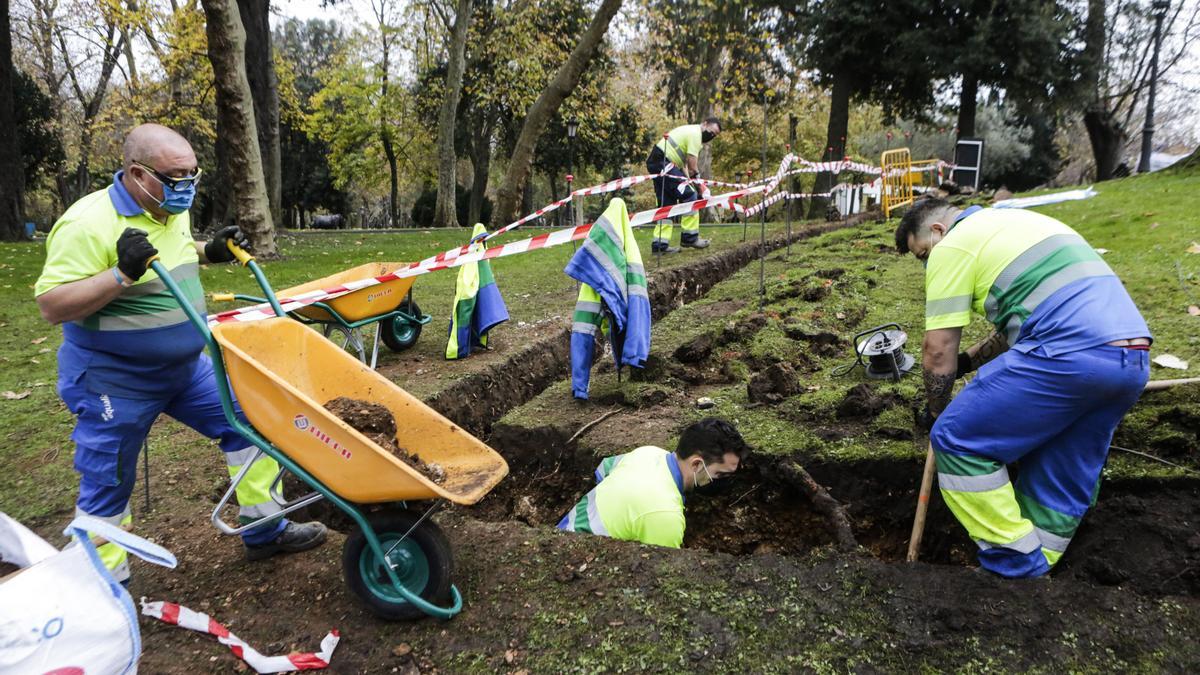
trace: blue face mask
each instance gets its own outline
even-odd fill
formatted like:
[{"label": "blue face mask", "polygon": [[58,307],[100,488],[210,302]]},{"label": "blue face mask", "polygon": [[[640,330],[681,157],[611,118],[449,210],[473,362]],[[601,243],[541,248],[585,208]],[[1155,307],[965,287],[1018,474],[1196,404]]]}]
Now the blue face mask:
[{"label": "blue face mask", "polygon": [[191,208],[197,191],[196,185],[194,183],[185,189],[174,189],[163,184],[164,199],[160,203],[160,207],[165,211],[171,214],[179,214],[184,212]]},{"label": "blue face mask", "polygon": [[[161,201],[156,200],[159,207],[169,214],[176,215],[184,212],[191,208],[197,191],[197,185],[196,181],[189,180],[186,187],[174,188],[152,174],[147,174],[162,184],[163,197]],[[151,200],[156,199],[137,181],[138,186]]]}]

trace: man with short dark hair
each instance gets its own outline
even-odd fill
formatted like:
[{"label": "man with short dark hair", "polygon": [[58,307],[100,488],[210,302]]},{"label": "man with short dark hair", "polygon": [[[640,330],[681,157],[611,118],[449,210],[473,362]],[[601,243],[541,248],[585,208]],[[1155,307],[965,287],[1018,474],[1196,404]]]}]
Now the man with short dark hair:
[{"label": "man with short dark hair", "polygon": [[625,454],[609,457],[601,462],[594,474],[598,485],[580,500],[556,526],[560,530],[590,533],[625,540],[676,548],[682,545],[685,529],[683,494],[735,473],[750,449],[734,426],[719,418],[705,418],[684,428],[674,453],[652,446],[644,446]]},{"label": "man with short dark hair", "polygon": [[[653,146],[647,160],[647,171],[655,176],[653,180],[658,206],[662,207],[694,201],[699,196],[688,180],[699,177],[698,155],[703,145],[708,143],[720,134],[722,128],[719,118],[709,117],[700,124],[685,125],[674,128]],[[680,246],[701,249],[709,245],[709,240],[699,238],[700,216],[699,211],[682,216]],[[654,229],[651,252],[658,253],[677,253],[681,248],[670,246],[673,226],[673,219],[658,221]]]},{"label": "man with short dark hair", "polygon": [[[163,412],[219,443],[232,477],[257,453],[254,447],[225,421],[211,362],[203,352],[205,342],[160,279],[146,268],[155,257],[169,270],[193,307],[203,316],[205,303],[199,275],[199,262],[219,263],[233,260],[228,241],[245,247],[246,239],[236,225],[220,229],[208,243],[193,240],[188,213],[202,173],[187,139],[163,125],[143,124],[130,131],[124,145],[124,165],[108,187],[81,198],[61,216],[46,239],[47,258],[35,288],[35,299],[46,321],[62,325],[64,340],[58,352],[58,393],[76,418],[74,466],[81,476],[76,514],[92,516],[128,530],[132,527],[131,499],[139,451],[153,423]],[[264,455],[249,465],[237,491],[241,522],[262,521],[242,534],[248,560],[314,547],[326,539],[326,528],[319,523],[296,524],[278,515],[280,508],[268,494],[279,467]],[[126,555],[121,547],[106,543],[97,548],[103,562],[122,583],[130,578]]]},{"label": "man with short dark hair", "polygon": [[[1119,279],[1081,235],[1057,220],[1028,210],[971,207],[961,210],[940,199],[926,199],[908,209],[894,235],[899,252],[910,252],[926,265],[926,331],[922,353],[927,401],[922,423],[930,428],[942,497],[979,547],[981,567],[1006,578],[1045,575],[1060,558],[1098,490],[1100,475],[1116,425],[1139,397],[1148,378],[1150,331]],[[985,340],[959,353],[962,328],[969,323],[972,311],[986,317],[996,330]],[[979,374],[951,401],[954,380],[981,366]],[[1019,460],[1021,466],[1014,490],[1005,465]]]}]

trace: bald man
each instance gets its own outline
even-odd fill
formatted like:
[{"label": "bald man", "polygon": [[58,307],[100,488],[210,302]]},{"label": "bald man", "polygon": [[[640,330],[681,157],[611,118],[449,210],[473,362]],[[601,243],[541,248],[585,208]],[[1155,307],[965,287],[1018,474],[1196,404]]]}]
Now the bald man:
[{"label": "bald man", "polygon": [[[189,212],[202,173],[188,140],[167,127],[147,123],[132,130],[125,141],[123,170],[117,171],[110,186],[81,198],[57,221],[47,239],[47,259],[34,291],[42,316],[52,324],[62,324],[64,342],[58,352],[58,392],[77,420],[72,439],[76,445],[74,464],[81,477],[76,515],[90,515],[131,530],[130,501],[139,451],[154,421],[163,412],[219,443],[232,477],[255,455],[255,449],[226,422],[217,390],[212,365],[204,350],[205,342],[161,281],[146,267],[156,254],[203,317],[206,307],[199,279],[199,264],[232,261],[227,242],[247,244],[237,226],[220,229],[209,243],[192,240]],[[312,548],[325,540],[326,530],[320,523],[296,524],[282,517],[268,490],[279,469],[275,461],[262,456],[250,466],[237,491],[241,524],[251,526],[241,533],[248,560]],[[125,552],[111,543],[99,547],[101,558],[117,580],[127,584],[130,574]]]}]

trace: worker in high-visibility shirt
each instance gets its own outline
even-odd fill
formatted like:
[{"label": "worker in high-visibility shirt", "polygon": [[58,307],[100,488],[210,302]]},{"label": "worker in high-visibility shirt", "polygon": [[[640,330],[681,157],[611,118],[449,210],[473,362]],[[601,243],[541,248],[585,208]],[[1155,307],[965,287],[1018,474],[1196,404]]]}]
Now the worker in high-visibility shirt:
[{"label": "worker in high-visibility shirt", "polygon": [[604,459],[594,473],[598,485],[585,495],[558,523],[557,528],[566,531],[583,532],[643,543],[676,548],[682,545],[685,529],[684,494],[734,473],[751,449],[730,422],[715,418],[705,418],[688,426],[681,434],[676,452],[670,452],[654,446],[643,446],[628,453]]},{"label": "worker in high-visibility shirt", "polygon": [[[655,176],[653,180],[658,206],[662,207],[694,201],[698,198],[697,192],[687,179],[699,178],[698,157],[702,147],[721,133],[721,123],[717,117],[709,117],[701,123],[676,127],[654,145],[647,159],[647,171]],[[709,240],[700,238],[700,212],[694,212],[681,217],[680,246],[702,249],[709,245]],[[670,246],[673,227],[673,219],[666,219],[658,222],[654,228],[652,246],[652,253],[678,253],[680,248]]]},{"label": "worker in high-visibility shirt", "polygon": [[[1098,495],[1100,476],[1115,428],[1140,395],[1149,376],[1150,331],[1124,286],[1094,248],[1070,227],[1048,216],[1017,209],[956,208],[940,198],[920,201],[905,214],[895,234],[897,248],[926,262],[926,331],[922,355],[928,404],[922,422],[930,428],[940,490],[947,504],[978,545],[981,568],[1005,577],[1043,576],[1060,560],[1083,516]],[[988,338],[960,353],[961,332],[975,310],[996,328]],[[980,373],[951,401],[954,380],[978,368]],[[1006,465],[1020,461],[1016,486],[1011,483]]]},{"label": "worker in high-visibility shirt", "polygon": [[[144,124],[133,129],[124,142],[124,163],[109,186],[79,199],[59,218],[46,239],[46,260],[33,292],[44,319],[63,328],[63,342],[58,352],[58,393],[76,419],[72,439],[75,444],[74,465],[80,476],[76,512],[130,530],[134,519],[130,506],[139,452],[153,423],[164,413],[219,442],[231,477],[251,463],[237,489],[240,523],[251,527],[240,533],[248,560],[314,548],[326,539],[326,526],[316,522],[301,524],[287,519],[269,493],[280,467],[274,460],[262,455],[225,420],[212,364],[203,351],[206,344],[157,275],[146,268],[156,258],[167,268],[198,314],[206,313],[199,264],[232,262],[228,241],[245,247],[247,241],[237,226],[222,227],[208,243],[193,240],[189,213],[201,175],[194,152],[185,137],[162,125]],[[106,542],[96,550],[117,581],[125,583],[131,576],[125,550]]]}]

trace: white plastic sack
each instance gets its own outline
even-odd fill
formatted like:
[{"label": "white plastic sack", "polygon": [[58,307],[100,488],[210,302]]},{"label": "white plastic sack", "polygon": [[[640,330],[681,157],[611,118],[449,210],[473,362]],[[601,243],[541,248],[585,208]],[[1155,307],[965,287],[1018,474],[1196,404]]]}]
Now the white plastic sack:
[{"label": "white plastic sack", "polygon": [[37,674],[105,675],[112,673],[136,673],[141,646],[137,612],[127,591],[108,573],[87,533],[95,534],[150,562],[174,569],[177,559],[165,549],[103,521],[88,517],[76,518],[64,533],[75,536],[79,543],[59,551],[6,515],[0,512],[0,558],[24,569],[0,583],[0,675]]}]

